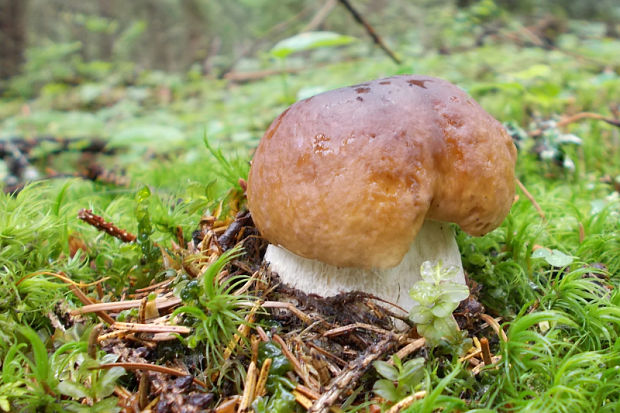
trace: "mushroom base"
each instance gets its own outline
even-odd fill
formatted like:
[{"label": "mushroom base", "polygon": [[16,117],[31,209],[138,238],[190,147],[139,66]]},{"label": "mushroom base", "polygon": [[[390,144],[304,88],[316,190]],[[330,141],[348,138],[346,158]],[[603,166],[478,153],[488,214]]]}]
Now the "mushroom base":
[{"label": "mushroom base", "polygon": [[306,293],[327,297],[333,296],[343,292],[360,291],[375,295],[408,311],[414,306],[415,302],[409,295],[409,291],[414,284],[421,279],[420,268],[424,261],[441,262],[445,265],[452,265],[460,268],[454,282],[465,284],[460,253],[454,237],[454,232],[448,223],[425,221],[408,252],[397,266],[386,269],[365,269],[349,267],[336,267],[311,259],[301,257],[283,248],[269,244],[265,257],[271,271],[277,272],[283,283]]}]

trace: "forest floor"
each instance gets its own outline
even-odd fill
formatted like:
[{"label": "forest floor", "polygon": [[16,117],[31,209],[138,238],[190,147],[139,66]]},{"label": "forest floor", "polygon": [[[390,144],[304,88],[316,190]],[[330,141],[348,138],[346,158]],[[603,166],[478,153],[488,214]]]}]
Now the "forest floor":
[{"label": "forest floor", "polygon": [[[553,47],[502,41],[448,53],[420,52],[398,66],[380,55],[333,62],[291,57],[283,62],[295,68],[302,60],[308,67],[248,81],[210,79],[199,76],[143,72],[114,67],[99,72],[90,67],[63,77],[45,78],[35,98],[6,97],[0,100],[0,149],[4,192],[0,196],[0,410],[65,411],[231,411],[283,412],[302,411],[578,411],[614,412],[620,409],[620,73],[617,59],[620,41],[565,32]],[[400,73],[427,74],[447,79],[460,86],[507,127],[518,149],[517,176],[520,183],[512,210],[501,227],[480,239],[456,230],[471,295],[453,312],[460,329],[459,340],[442,340],[432,346],[412,328],[398,330],[388,306],[364,294],[347,294],[324,302],[283,287],[261,262],[265,247],[245,209],[245,186],[252,150],[271,121],[293,101],[329,89]],[[11,85],[15,91],[42,79],[27,71]]]}]

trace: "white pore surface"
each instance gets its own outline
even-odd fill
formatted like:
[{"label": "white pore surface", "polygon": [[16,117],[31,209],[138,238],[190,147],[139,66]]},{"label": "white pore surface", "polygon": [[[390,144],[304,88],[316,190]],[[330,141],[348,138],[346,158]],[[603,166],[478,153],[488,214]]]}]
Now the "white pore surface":
[{"label": "white pore surface", "polygon": [[454,281],[465,284],[461,258],[450,224],[431,221],[425,221],[412,245],[400,264],[388,269],[364,269],[348,267],[336,267],[314,260],[301,257],[279,246],[269,245],[265,257],[270,269],[278,273],[282,282],[301,291],[327,297],[350,291],[360,291],[372,294],[397,305],[408,311],[414,306],[415,302],[408,293],[414,283],[420,280],[420,266],[425,261],[437,262],[441,260],[444,266],[453,265],[460,268]]}]

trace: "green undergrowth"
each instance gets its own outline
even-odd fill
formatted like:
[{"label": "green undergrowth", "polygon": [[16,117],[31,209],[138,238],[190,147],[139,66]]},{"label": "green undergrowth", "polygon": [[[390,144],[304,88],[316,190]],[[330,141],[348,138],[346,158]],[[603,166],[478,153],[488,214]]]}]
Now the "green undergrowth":
[{"label": "green undergrowth", "polygon": [[[102,160],[105,166],[123,169],[130,182],[121,186],[72,178],[46,180],[28,185],[16,195],[0,194],[0,409],[31,411],[38,409],[79,411],[83,400],[105,412],[116,403],[109,389],[123,374],[118,370],[88,370],[96,364],[113,361],[100,351],[88,354],[88,333],[98,321],[92,315],[62,332],[56,315],[81,305],[61,277],[88,284],[105,278],[106,300],[118,299],[132,280],[134,288],[169,277],[159,245],[169,249],[180,226],[187,241],[204,213],[224,208],[223,217],[240,190],[238,178],[246,177],[252,150],[270,121],[299,95],[398,73],[424,73],[447,78],[462,86],[500,120],[530,131],[539,128],[541,119],[559,119],[561,115],[587,111],[611,117],[610,107],[620,95],[619,70],[558,51],[496,44],[449,55],[419,54],[398,67],[381,58],[340,63],[286,77],[286,89],[281,78],[273,77],[242,85],[229,85],[220,80],[181,79],[163,74],[145,74],[130,88],[110,77],[110,88],[62,87],[51,83],[29,102],[16,99],[0,101],[2,138],[51,134],[65,137],[88,136],[109,139],[121,152]],[[501,227],[480,239],[456,232],[467,274],[481,286],[480,299],[489,315],[500,318],[508,339],[492,338],[491,351],[502,358],[474,377],[451,349],[440,346],[426,353],[423,366],[414,357],[374,376],[396,398],[424,388],[428,396],[407,408],[407,412],[456,411],[501,412],[614,412],[620,410],[620,197],[613,184],[620,176],[620,129],[596,120],[581,120],[560,129],[581,139],[570,144],[548,134],[545,139],[520,136],[517,175],[540,209],[518,188],[518,199]],[[197,349],[204,354],[206,376],[221,367],[221,343],[227,343],[248,310],[244,296],[231,298],[229,292],[244,279],[234,279],[214,290],[210,282],[219,267],[214,267],[200,285],[181,278],[177,285],[184,306],[178,309],[194,328],[194,333],[180,342],[185,349]],[[86,208],[138,236],[140,243],[123,243],[76,219],[81,208]],[[596,59],[606,60],[619,42],[606,39],[598,44]],[[157,101],[162,78],[172,91],[172,101]],[[53,167],[71,169],[70,162],[47,160]],[[575,51],[592,58],[585,47],[575,47]],[[561,41],[570,46],[576,40],[569,35]],[[238,386],[245,367],[237,365]],[[414,371],[415,380],[401,372],[407,368]],[[19,109],[28,102],[30,113]]]}]

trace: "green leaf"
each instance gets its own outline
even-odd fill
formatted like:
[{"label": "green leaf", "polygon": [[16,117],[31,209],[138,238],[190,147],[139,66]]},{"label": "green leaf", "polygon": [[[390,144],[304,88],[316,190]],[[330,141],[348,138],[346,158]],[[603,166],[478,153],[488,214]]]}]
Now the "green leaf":
[{"label": "green leaf", "polygon": [[426,281],[418,281],[412,288],[410,291],[410,295],[414,300],[423,305],[431,304],[439,297],[440,292],[435,285]]},{"label": "green leaf", "polygon": [[408,361],[403,365],[403,368],[398,377],[398,382],[403,385],[413,387],[421,381],[424,376],[424,358],[419,357]]},{"label": "green leaf", "polygon": [[331,47],[345,45],[357,40],[353,37],[339,34],[334,32],[322,31],[316,31],[314,32],[305,32],[283,40],[277,43],[271,50],[271,54],[275,57],[280,58],[284,58],[293,53],[309,50],[322,47]]},{"label": "green leaf", "polygon": [[452,313],[456,308],[458,306],[458,302],[441,301],[431,308],[432,313],[435,317],[442,318],[447,317],[452,314]]},{"label": "green leaf", "polygon": [[564,267],[569,265],[574,261],[574,257],[567,255],[560,251],[556,249],[550,250],[546,248],[540,248],[532,253],[532,258],[544,258],[547,263],[555,267]]},{"label": "green leaf", "polygon": [[469,297],[469,290],[466,285],[460,284],[453,282],[446,282],[441,284],[441,289],[442,293],[441,294],[440,299],[452,302],[457,304],[455,307],[463,300]]},{"label": "green leaf", "polygon": [[0,409],[1,409],[6,412],[9,412],[11,408],[10,404],[7,397],[5,396],[0,396]]},{"label": "green leaf", "polygon": [[206,321],[208,318],[206,314],[200,309],[196,307],[192,306],[183,306],[178,308],[171,314],[171,318],[173,318],[178,315],[181,314],[186,313],[191,315],[199,319],[199,320]]},{"label": "green leaf", "polygon": [[430,323],[433,319],[433,314],[430,308],[425,306],[419,305],[418,306],[414,306],[411,310],[409,315],[409,319],[413,322],[417,324],[426,324]]},{"label": "green leaf", "polygon": [[282,352],[282,351],[278,345],[272,342],[263,342],[259,345],[258,358],[261,364],[268,358],[272,358],[272,362],[270,372],[270,376],[279,376],[283,375],[287,372],[292,370],[292,366],[289,360]]},{"label": "green leaf", "polygon": [[69,187],[72,183],[72,181],[68,180],[63,186],[60,190],[56,198],[55,202],[53,206],[53,211],[54,215],[59,216],[60,210],[61,207],[65,197],[67,191]]},{"label": "green leaf", "polygon": [[436,329],[433,323],[427,324],[419,324],[415,326],[419,334],[422,335],[430,346],[434,346],[438,344],[442,336],[441,332]]},{"label": "green leaf", "polygon": [[114,392],[116,381],[126,373],[124,368],[120,367],[113,367],[105,371],[105,372],[99,379],[96,384],[96,398],[102,399],[110,395]]},{"label": "green leaf", "polygon": [[437,333],[441,337],[448,338],[452,337],[457,330],[457,326],[456,322],[452,316],[448,316],[450,317],[445,317],[437,319],[433,322],[433,327]]},{"label": "green leaf", "polygon": [[86,388],[82,385],[78,383],[72,381],[66,380],[68,381],[62,381],[58,384],[57,388],[60,393],[78,400],[84,398],[88,396],[88,392]]},{"label": "green leaf", "polygon": [[121,411],[121,409],[118,405],[118,399],[115,397],[106,397],[105,399],[101,400],[93,405],[87,412],[98,412],[113,413]]},{"label": "green leaf", "polygon": [[47,351],[45,345],[37,333],[29,327],[24,326],[19,329],[20,333],[26,337],[30,341],[33,354],[34,354],[34,363],[33,368],[36,379],[41,383],[47,383],[49,377],[50,367]]},{"label": "green leaf", "polygon": [[373,386],[373,392],[377,395],[389,401],[395,402],[399,399],[399,395],[396,388],[393,383],[389,380],[382,379],[375,382]]},{"label": "green leaf", "polygon": [[398,379],[398,372],[396,368],[392,365],[384,361],[374,361],[373,366],[379,374],[386,379],[393,381]]}]

